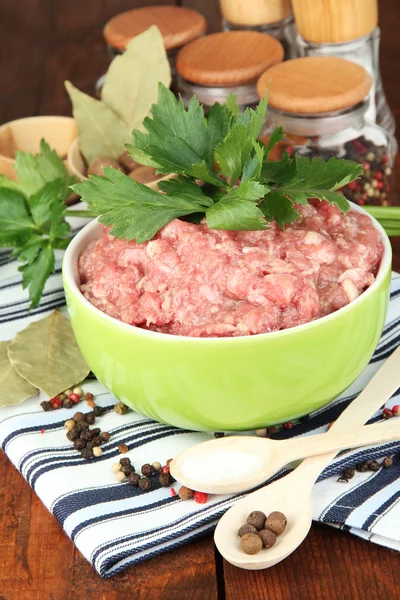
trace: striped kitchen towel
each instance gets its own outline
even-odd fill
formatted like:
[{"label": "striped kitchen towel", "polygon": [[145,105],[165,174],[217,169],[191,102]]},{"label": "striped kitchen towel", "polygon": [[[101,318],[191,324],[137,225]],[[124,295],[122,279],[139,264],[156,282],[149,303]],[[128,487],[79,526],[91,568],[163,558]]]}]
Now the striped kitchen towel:
[{"label": "striped kitchen towel", "polygon": [[[72,416],[74,409],[43,412],[39,405],[44,398],[34,397],[17,406],[0,409],[0,441],[5,452],[87,559],[102,577],[110,577],[131,565],[186,543],[213,529],[218,519],[240,496],[211,496],[204,505],[171,496],[170,490],[154,484],[153,490],[146,493],[125,483],[116,483],[110,466],[119,459],[118,444],[125,442],[131,451],[127,454],[138,469],[145,462],[158,461],[164,463],[184,448],[212,437],[208,434],[191,432],[160,424],[133,412],[121,416],[112,411],[99,418],[99,426],[112,435],[110,441],[102,446],[104,454],[88,462],[82,458],[65,437],[64,421]],[[356,535],[400,551],[400,442],[340,453],[323,473],[314,487],[313,500],[313,519],[348,530]],[[54,309],[65,305],[60,273],[62,260],[59,254],[55,273],[48,281],[40,306],[29,313],[27,293],[22,288],[16,263],[4,251],[0,256],[0,305],[1,339],[8,340],[34,320],[40,319]],[[360,391],[383,362],[400,343],[400,276],[393,274],[390,305],[384,332],[371,362],[355,383],[331,404],[298,423],[290,430],[281,430],[272,437],[281,438],[322,432]],[[348,484],[337,483],[338,474],[346,467],[368,458],[380,458],[393,455],[393,467],[376,472],[356,473]],[[111,408],[116,400],[98,381],[88,380],[84,385],[84,391],[94,393],[97,405]],[[400,402],[400,389],[388,403],[388,407]],[[377,414],[370,422],[381,418]],[[287,474],[285,469],[278,476]]]}]

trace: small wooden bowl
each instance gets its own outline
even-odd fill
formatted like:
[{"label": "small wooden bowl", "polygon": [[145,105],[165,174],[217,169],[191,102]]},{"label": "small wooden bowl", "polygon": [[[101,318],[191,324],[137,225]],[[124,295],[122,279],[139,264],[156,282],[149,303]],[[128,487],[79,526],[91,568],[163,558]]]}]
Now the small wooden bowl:
[{"label": "small wooden bowl", "polygon": [[[35,153],[40,153],[40,142],[43,137],[52,148],[55,149],[62,158],[66,157],[67,153],[72,141],[77,136],[77,131],[76,124],[73,118],[61,116],[34,116],[11,121],[0,126],[0,173],[15,181],[18,179],[14,168],[15,158],[15,153],[19,150]],[[68,169],[67,161],[65,163]]]},{"label": "small wooden bowl", "polygon": [[[86,174],[87,172],[87,167],[84,159],[80,151],[78,138],[75,138],[72,143],[68,151],[67,158],[68,163],[70,172],[76,176],[80,180],[87,180],[88,178]],[[174,174],[169,174],[165,176],[153,181],[149,182],[145,184],[151,189],[158,190],[158,182],[171,179],[177,176]],[[144,168],[140,166],[137,170]]]}]

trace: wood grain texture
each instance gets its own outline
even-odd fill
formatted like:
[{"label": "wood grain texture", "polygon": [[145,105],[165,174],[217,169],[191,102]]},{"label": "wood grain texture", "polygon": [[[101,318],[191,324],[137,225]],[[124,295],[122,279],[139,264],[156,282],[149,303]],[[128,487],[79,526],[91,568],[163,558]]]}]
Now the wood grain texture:
[{"label": "wood grain texture", "polygon": [[[285,562],[265,572],[243,572],[223,563],[221,557],[215,556],[211,536],[133,568],[109,580],[102,580],[77,550],[4,454],[0,452],[0,600],[210,600],[356,600],[395,600],[400,597],[400,560],[398,554],[324,526],[314,525],[305,543]],[[20,0],[17,9],[14,0],[1,0],[0,5],[0,123],[35,114],[71,114],[70,104],[63,86],[64,79],[69,78],[82,90],[92,94],[96,79],[106,70],[109,61],[102,34],[104,23],[114,14],[139,6],[172,3],[167,0],[146,1],[124,0],[72,0]],[[400,6],[398,0],[381,0],[380,5],[380,23],[382,31],[381,58],[382,76],[388,100],[400,125],[400,37],[398,33]],[[209,32],[221,30],[218,0],[181,0],[178,4],[199,10],[207,19]],[[400,237],[392,240],[394,252],[394,268],[400,271]],[[397,163],[397,189],[400,190],[400,159]]]}]

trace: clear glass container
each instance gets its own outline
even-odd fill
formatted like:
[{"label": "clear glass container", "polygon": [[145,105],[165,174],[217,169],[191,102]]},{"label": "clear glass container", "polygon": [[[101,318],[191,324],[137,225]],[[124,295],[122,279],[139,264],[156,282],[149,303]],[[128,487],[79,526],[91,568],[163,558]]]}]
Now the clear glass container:
[{"label": "clear glass container", "polygon": [[230,94],[234,94],[242,113],[248,107],[254,108],[259,102],[259,98],[256,87],[256,82],[248,85],[219,87],[199,85],[185,80],[178,75],[177,80],[177,91],[181,95],[186,107],[192,95],[196,95],[200,102],[204,107],[206,115],[209,108],[216,102],[224,104]]},{"label": "clear glass container", "polygon": [[293,16],[290,15],[284,19],[276,22],[253,26],[249,25],[237,25],[222,18],[223,31],[247,30],[260,32],[270,35],[279,41],[280,41],[284,49],[284,60],[288,60],[297,57],[297,32],[295,22]]},{"label": "clear glass container", "polygon": [[395,149],[395,141],[392,135],[367,117],[368,107],[368,99],[353,107],[339,112],[312,114],[297,114],[280,111],[269,107],[265,126],[260,137],[263,141],[267,141],[269,136],[276,127],[283,126],[285,137],[274,150],[273,159],[278,159],[286,149],[289,154],[310,157],[320,157],[326,162],[332,157],[350,159],[364,166],[364,174],[356,181],[344,187],[341,191],[348,199],[360,205],[369,204],[387,206],[390,202],[390,195],[394,186],[393,164]]},{"label": "clear glass container", "polygon": [[335,56],[350,60],[362,66],[369,72],[373,79],[373,88],[371,92],[370,99],[371,100],[367,115],[370,119],[375,121],[387,131],[393,135],[395,131],[395,120],[386,100],[381,80],[379,63],[380,27],[376,27],[371,33],[363,37],[351,41],[336,43],[321,43],[309,42],[304,39],[298,33],[296,43],[298,56]]}]

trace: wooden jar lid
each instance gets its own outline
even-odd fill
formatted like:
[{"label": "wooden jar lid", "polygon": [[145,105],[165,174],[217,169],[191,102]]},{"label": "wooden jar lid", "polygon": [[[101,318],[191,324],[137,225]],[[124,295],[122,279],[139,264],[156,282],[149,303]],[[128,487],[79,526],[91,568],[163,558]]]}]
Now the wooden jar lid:
[{"label": "wooden jar lid", "polygon": [[176,67],[179,74],[185,80],[202,85],[221,86],[230,86],[241,85],[253,82],[267,69],[273,65],[283,60],[284,52],[281,42],[270,36],[257,32],[243,30],[211,34],[193,41],[180,50],[177,56]]},{"label": "wooden jar lid", "polygon": [[334,57],[305,57],[291,60],[274,66],[267,70],[260,78],[257,85],[258,96],[263,97],[268,87],[268,102],[271,107],[286,112],[303,114],[332,112],[352,107],[362,101],[368,94],[372,86],[372,79],[365,69],[359,65],[345,59]]},{"label": "wooden jar lid", "polygon": [[206,30],[206,20],[201,14],[194,10],[175,6],[153,6],[135,9],[121,13],[107,22],[103,32],[107,43],[111,46],[120,50],[125,50],[126,46],[133,38],[146,30],[154,24],[158,27],[163,37],[165,49],[169,50],[178,48],[204,34]]}]

